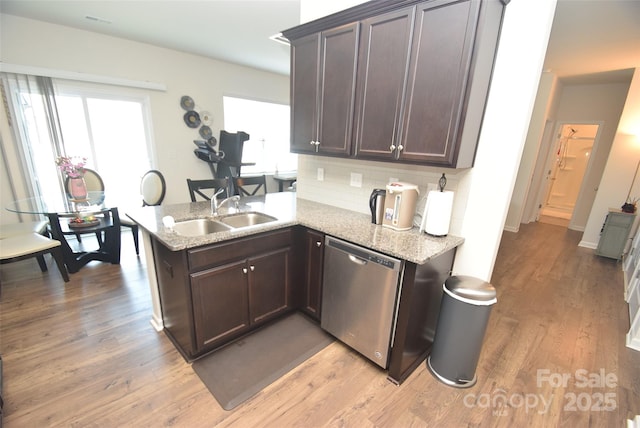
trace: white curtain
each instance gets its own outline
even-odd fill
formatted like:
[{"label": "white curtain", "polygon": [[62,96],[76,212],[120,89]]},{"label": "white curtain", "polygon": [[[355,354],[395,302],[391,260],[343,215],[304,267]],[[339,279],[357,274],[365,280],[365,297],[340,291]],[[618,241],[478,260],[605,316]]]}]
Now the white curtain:
[{"label": "white curtain", "polygon": [[[52,80],[48,77],[33,76],[9,73],[2,73],[2,93],[9,124],[13,135],[13,141],[2,141],[2,155],[12,186],[13,200],[37,196],[51,199],[61,198],[63,193],[63,177],[58,173],[55,161],[58,156],[65,155],[64,146]],[[40,179],[46,176],[50,179]],[[54,176],[57,180],[50,180]]]}]

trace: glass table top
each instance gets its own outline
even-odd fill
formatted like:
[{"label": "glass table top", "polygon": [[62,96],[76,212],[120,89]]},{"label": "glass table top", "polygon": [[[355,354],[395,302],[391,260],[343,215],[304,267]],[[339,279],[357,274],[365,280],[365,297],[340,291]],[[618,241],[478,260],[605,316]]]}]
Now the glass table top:
[{"label": "glass table top", "polygon": [[107,208],[105,201],[105,191],[89,191],[86,199],[79,200],[69,199],[65,197],[48,197],[44,196],[27,198],[14,201],[5,206],[7,210],[12,212],[28,214],[38,214],[57,213],[61,215],[75,215],[79,213],[85,213],[96,212]]}]

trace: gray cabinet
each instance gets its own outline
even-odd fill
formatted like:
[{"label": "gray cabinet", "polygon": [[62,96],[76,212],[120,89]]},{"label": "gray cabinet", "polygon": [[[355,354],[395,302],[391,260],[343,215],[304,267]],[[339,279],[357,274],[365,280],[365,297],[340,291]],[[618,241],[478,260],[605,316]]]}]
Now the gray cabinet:
[{"label": "gray cabinet", "polygon": [[608,213],[602,228],[599,242],[595,253],[600,256],[616,259],[621,259],[634,221],[636,216],[635,214],[621,212],[620,210],[610,209]]}]

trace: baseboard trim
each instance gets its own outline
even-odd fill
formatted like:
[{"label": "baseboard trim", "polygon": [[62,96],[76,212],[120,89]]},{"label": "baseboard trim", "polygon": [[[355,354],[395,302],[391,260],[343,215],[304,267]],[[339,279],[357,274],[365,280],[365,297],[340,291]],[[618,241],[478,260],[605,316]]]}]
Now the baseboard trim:
[{"label": "baseboard trim", "polygon": [[155,316],[152,316],[151,320],[150,321],[151,325],[153,326],[155,330],[159,332],[163,330],[164,328],[163,324],[163,320],[161,319],[158,320]]},{"label": "baseboard trim", "polygon": [[590,249],[594,249],[594,251],[597,247],[597,243],[595,243],[584,241],[580,241],[578,245],[580,247],[588,248]]}]

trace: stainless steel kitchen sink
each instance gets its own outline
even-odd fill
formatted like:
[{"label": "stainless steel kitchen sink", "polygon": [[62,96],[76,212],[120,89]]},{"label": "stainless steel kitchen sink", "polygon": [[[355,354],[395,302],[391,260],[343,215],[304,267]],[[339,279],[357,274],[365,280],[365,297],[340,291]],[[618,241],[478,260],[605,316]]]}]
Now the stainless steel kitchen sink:
[{"label": "stainless steel kitchen sink", "polygon": [[232,229],[232,227],[214,220],[205,218],[190,220],[176,222],[172,229],[179,234],[185,236],[200,236],[217,232],[228,231]]},{"label": "stainless steel kitchen sink", "polygon": [[277,218],[262,213],[256,212],[247,212],[245,213],[233,214],[219,218],[218,221],[233,228],[239,228],[253,226],[266,223],[272,222],[277,220]]},{"label": "stainless steel kitchen sink", "polygon": [[200,236],[213,233],[220,232],[249,227],[276,221],[277,218],[257,212],[247,212],[243,213],[233,214],[221,217],[211,218],[203,218],[176,222],[172,229],[178,234],[185,236]]}]

